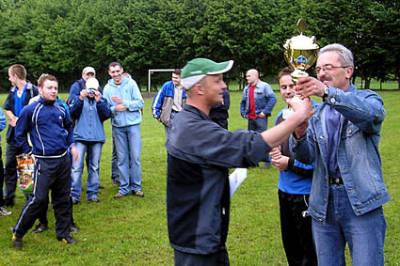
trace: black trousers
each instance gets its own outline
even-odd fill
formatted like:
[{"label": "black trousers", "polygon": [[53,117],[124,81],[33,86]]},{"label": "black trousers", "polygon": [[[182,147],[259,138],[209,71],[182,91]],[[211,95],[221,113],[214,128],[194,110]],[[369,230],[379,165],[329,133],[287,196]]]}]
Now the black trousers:
[{"label": "black trousers", "polygon": [[224,248],[224,249],[216,253],[204,255],[197,254],[193,254],[181,252],[174,249],[174,254],[175,266],[229,266],[229,257],[226,248]]},{"label": "black trousers", "polygon": [[5,171],[4,174],[6,188],[5,199],[5,205],[10,205],[10,206],[14,205],[14,201],[17,183],[17,178],[18,180],[16,167],[17,163],[16,156],[22,153],[21,149],[17,146],[15,141],[9,141],[11,142],[7,142],[6,151]]},{"label": "black trousers", "polygon": [[289,266],[296,266],[317,265],[317,261],[314,244],[312,236],[311,223],[311,216],[303,217],[303,211],[307,210],[308,195],[295,195],[286,193],[279,190],[278,192],[280,208],[281,234],[284,248]]},{"label": "black trousers", "polygon": [[64,237],[70,234],[69,227],[71,223],[72,209],[72,205],[70,199],[71,173],[71,158],[70,154],[67,154],[60,158],[37,158],[36,165],[35,164],[34,188],[33,193],[24,207],[14,229],[17,236],[22,237],[33,225],[36,219],[40,218],[47,210],[49,190],[51,190],[52,201],[56,222],[56,233],[57,237]]}]

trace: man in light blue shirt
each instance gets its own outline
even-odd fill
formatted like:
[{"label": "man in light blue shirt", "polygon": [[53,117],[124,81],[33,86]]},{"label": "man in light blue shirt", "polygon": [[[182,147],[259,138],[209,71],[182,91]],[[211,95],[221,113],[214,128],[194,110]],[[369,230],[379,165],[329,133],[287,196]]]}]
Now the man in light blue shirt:
[{"label": "man in light blue shirt", "polygon": [[140,156],[142,143],[141,141],[140,126],[142,119],[141,108],[143,110],[144,102],[139,89],[136,83],[133,79],[126,77],[122,75],[124,71],[122,65],[116,61],[109,64],[108,71],[111,78],[104,88],[104,97],[108,102],[111,112],[112,133],[115,140],[115,147],[117,152],[118,166],[120,177],[120,184],[118,193],[113,198],[121,198],[132,193],[134,196],[143,197],[142,184]]}]

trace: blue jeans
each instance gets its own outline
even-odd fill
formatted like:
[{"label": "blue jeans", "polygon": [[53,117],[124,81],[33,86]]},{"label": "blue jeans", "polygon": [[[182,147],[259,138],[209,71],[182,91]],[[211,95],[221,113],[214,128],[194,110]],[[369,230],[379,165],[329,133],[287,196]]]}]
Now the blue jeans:
[{"label": "blue jeans", "polygon": [[328,207],[326,221],[321,223],[313,219],[312,224],[312,229],[317,252],[318,264],[326,266],[327,265],[337,266],[346,265],[345,260],[344,250],[346,242],[348,243],[353,265],[370,265],[379,266],[384,265],[384,245],[386,225],[382,207],[376,209],[361,216],[356,216],[348,199],[347,193],[343,185],[331,185],[330,190]]},{"label": "blue jeans", "polygon": [[142,143],[140,132],[140,125],[131,125],[133,126],[121,127],[113,127],[112,131],[115,141],[115,146],[117,154],[118,164],[120,183],[119,192],[125,195],[132,191],[134,192],[142,190],[141,179],[141,167],[140,158]]},{"label": "blue jeans", "polygon": [[[257,131],[255,132],[260,132],[260,133],[268,129],[268,119],[266,118],[257,118],[254,120],[249,119],[248,122],[248,130]],[[270,164],[271,160],[269,154],[266,154],[266,163],[269,164]]]},{"label": "blue jeans", "polygon": [[119,181],[119,176],[118,163],[116,150],[115,145],[114,135],[112,138],[112,153],[111,170],[111,179],[115,181]]},{"label": "blue jeans", "polygon": [[87,187],[86,189],[87,193],[87,199],[89,200],[96,199],[98,194],[99,186],[99,165],[101,156],[101,152],[103,143],[95,143],[87,144],[89,143],[76,142],[75,145],[78,151],[79,155],[78,161],[73,161],[72,165],[71,174],[72,183],[71,186],[71,197],[75,200],[80,201],[81,192],[82,188],[82,172],[83,172],[85,153],[87,157],[87,170],[88,168]]}]

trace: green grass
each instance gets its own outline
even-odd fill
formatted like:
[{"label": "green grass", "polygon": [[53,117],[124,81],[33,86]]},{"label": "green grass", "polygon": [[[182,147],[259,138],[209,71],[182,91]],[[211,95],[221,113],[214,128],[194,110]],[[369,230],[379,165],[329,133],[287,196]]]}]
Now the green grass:
[{"label": "green grass", "polygon": [[[10,227],[14,226],[24,202],[22,194],[18,193],[17,204],[12,210],[14,215],[7,217],[0,217],[0,265],[173,265],[173,252],[169,245],[167,234],[165,201],[166,185],[166,154],[164,146],[164,128],[150,116],[151,99],[146,99],[144,118],[141,128],[143,142],[142,163],[144,198],[129,197],[114,201],[112,197],[118,189],[111,185],[110,176],[111,148],[111,134],[109,121],[105,122],[108,142],[103,147],[101,166],[101,184],[106,187],[100,193],[101,202],[97,204],[87,204],[83,193],[82,203],[74,208],[74,217],[81,230],[75,236],[79,243],[72,246],[67,246],[55,240],[53,211],[49,210],[50,230],[40,235],[29,233],[24,237],[25,245],[22,251],[17,251],[11,248],[11,238]],[[249,171],[249,177],[232,198],[230,231],[227,244],[232,265],[287,265],[280,237],[277,191],[277,182],[278,172],[274,169],[255,168]],[[399,249],[400,237],[400,202],[399,198],[400,190],[399,176],[400,166],[398,162],[400,145],[398,138],[400,134],[400,107],[399,103],[400,92],[381,92],[388,113],[382,129],[381,152],[386,183],[393,199],[385,207],[387,230],[385,250],[386,265],[399,265],[400,257]],[[246,128],[246,121],[239,116],[240,93],[234,91],[231,96],[231,104],[229,126],[231,130]],[[284,105],[279,100],[273,115]],[[2,94],[0,104],[5,100]],[[2,148],[5,150],[4,139]]]}]

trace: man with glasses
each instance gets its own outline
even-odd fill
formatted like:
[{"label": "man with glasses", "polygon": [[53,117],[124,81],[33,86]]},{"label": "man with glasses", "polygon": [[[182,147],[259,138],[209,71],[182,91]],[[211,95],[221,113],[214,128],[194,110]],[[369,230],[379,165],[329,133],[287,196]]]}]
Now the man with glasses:
[{"label": "man with glasses", "polygon": [[304,77],[299,79],[295,89],[302,97],[317,96],[322,97],[323,101],[310,121],[308,129],[298,128],[295,132],[295,138],[291,138],[291,143],[297,159],[314,165],[313,181],[308,212],[313,217],[312,226],[313,236],[315,241],[318,261],[319,265],[345,265],[344,249],[347,241],[349,246],[353,265],[384,265],[384,244],[386,225],[382,207],[390,198],[383,180],[379,150],[380,131],[385,115],[383,102],[380,96],[369,90],[357,90],[351,81],[354,69],[353,56],[350,50],[339,44],[332,44],[320,49],[316,67],[318,80],[312,77]]}]

